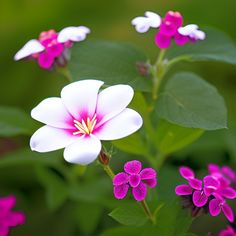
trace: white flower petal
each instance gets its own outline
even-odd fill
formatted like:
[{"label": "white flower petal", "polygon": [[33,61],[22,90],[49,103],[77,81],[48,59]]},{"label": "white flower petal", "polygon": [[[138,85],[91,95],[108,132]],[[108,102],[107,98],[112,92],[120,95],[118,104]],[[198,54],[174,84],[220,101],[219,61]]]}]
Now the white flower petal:
[{"label": "white flower petal", "polygon": [[97,107],[96,112],[98,116],[102,116],[103,118],[98,125],[102,124],[103,123],[115,116],[124,110],[131,101],[133,97],[134,93],[133,88],[127,85],[115,85],[105,89],[99,93],[97,103]]},{"label": "white flower petal", "polygon": [[137,131],[142,125],[143,121],[141,116],[135,111],[131,109],[127,108],[125,108],[122,112],[102,125],[94,134],[101,140],[114,140],[122,138],[127,136]]},{"label": "white flower petal", "polygon": [[36,131],[33,135],[30,140],[30,146],[33,151],[42,152],[47,152],[57,150],[66,147],[78,137],[74,136],[67,131],[69,130],[66,130],[60,129],[45,125]]},{"label": "white flower petal", "polygon": [[68,129],[74,128],[73,125],[73,119],[66,109],[63,103],[61,98],[53,97],[45,99],[41,102],[31,111],[31,115],[34,119],[39,121],[43,123],[54,127]]},{"label": "white flower petal", "polygon": [[181,35],[188,36],[193,32],[198,29],[198,26],[195,24],[190,24],[183,27],[180,27],[178,30],[178,31]]},{"label": "white flower petal", "polygon": [[38,53],[44,51],[45,48],[44,47],[38,40],[34,39],[33,39],[29,41],[15,54],[14,59],[15,60],[19,60],[23,58],[27,57],[35,53]]},{"label": "white flower petal", "polygon": [[196,30],[195,33],[195,39],[202,40],[203,40],[207,37],[206,36],[205,32],[204,32],[200,30]]},{"label": "white flower petal", "polygon": [[83,80],[75,82],[74,82],[64,87],[61,92],[61,97],[63,102],[67,109],[73,117],[79,120],[84,116],[90,116],[90,118],[93,116],[96,108],[98,91],[99,91],[100,87],[104,84],[104,82],[97,80]]},{"label": "white flower petal", "polygon": [[96,137],[92,135],[88,136],[84,136],[80,138],[65,148],[64,153],[64,157],[67,162],[84,165],[86,165],[92,162],[96,159],[99,154],[101,150],[101,144],[100,140]]},{"label": "white flower petal", "polygon": [[161,18],[159,15],[153,12],[147,11],[146,13],[145,11],[145,16],[150,20],[149,23],[150,27],[156,28],[160,27],[162,19]]},{"label": "white flower petal", "polygon": [[150,27],[150,23],[148,18],[144,17],[138,17],[134,18],[131,22],[133,26],[134,25],[137,32],[142,33],[144,33],[148,31]]},{"label": "white flower petal", "polygon": [[85,40],[87,34],[90,33],[90,29],[84,26],[75,27],[73,26],[69,26],[71,27],[67,27],[61,30],[58,35],[58,42],[65,43],[63,42],[72,41],[77,42]]}]

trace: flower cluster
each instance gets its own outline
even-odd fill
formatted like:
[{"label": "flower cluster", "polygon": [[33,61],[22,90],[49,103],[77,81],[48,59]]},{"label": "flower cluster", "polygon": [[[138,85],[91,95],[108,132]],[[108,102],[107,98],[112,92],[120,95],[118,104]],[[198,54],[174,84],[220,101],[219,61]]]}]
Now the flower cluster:
[{"label": "flower cluster", "polygon": [[33,59],[37,60],[40,67],[44,69],[51,69],[55,63],[59,66],[63,66],[68,62],[69,56],[68,48],[72,47],[73,42],[77,42],[81,41],[85,39],[87,34],[90,33],[90,29],[84,26],[80,26],[78,27],[67,27],[63,29],[58,33],[54,30],[50,30],[45,32],[42,32],[39,36],[38,40],[34,39],[27,42],[16,54],[14,58],[15,60],[19,60],[25,58]]},{"label": "flower cluster", "polygon": [[236,190],[232,186],[232,180],[235,176],[235,173],[228,167],[223,167],[222,169],[216,165],[210,164],[208,167],[209,171],[209,175],[205,176],[202,180],[196,178],[194,172],[190,168],[186,167],[181,167],[180,172],[181,176],[187,180],[189,184],[185,184],[177,186],[175,190],[176,194],[182,196],[190,196],[191,202],[193,203],[193,207],[199,209],[203,207],[208,207],[209,211],[212,216],[217,216],[220,214],[221,210],[230,222],[234,222],[234,215],[231,207],[227,204],[226,199],[232,199],[236,198]]},{"label": "flower cluster", "polygon": [[70,84],[64,87],[61,92],[61,98],[57,97],[53,97],[45,99],[32,110],[31,116],[46,125],[36,131],[31,138],[30,145],[32,150],[40,152],[47,152],[63,148],[65,148],[64,155],[65,160],[69,162],[84,165],[91,163],[97,158],[101,150],[101,144],[100,140],[113,140],[125,137],[137,131],[142,125],[142,117],[135,111],[126,107],[132,100],[134,93],[133,89],[127,85],[117,85],[106,88],[99,93],[100,88],[104,83],[98,80],[82,80]]},{"label": "flower cluster", "polygon": [[15,227],[18,225],[24,224],[25,220],[25,216],[24,213],[20,212],[16,212],[12,211],[12,208],[15,206],[16,202],[16,198],[13,196],[8,196],[6,197],[1,197],[0,200],[0,235],[3,236],[7,236],[11,227]]},{"label": "flower cluster", "polygon": [[150,168],[146,168],[142,169],[142,165],[140,161],[134,160],[135,161],[130,161],[125,164],[124,167],[124,171],[126,172],[121,172],[116,175],[113,179],[114,191],[114,196],[118,199],[123,199],[127,195],[129,188],[132,188],[132,192],[133,196],[137,201],[141,201],[145,199],[147,194],[147,187],[153,188],[156,186],[157,182],[156,176],[157,176],[156,172],[154,169]]},{"label": "flower cluster", "polygon": [[236,236],[236,232],[231,226],[227,226],[227,229],[222,230],[219,235],[220,236]]},{"label": "flower cluster", "polygon": [[137,32],[141,33],[145,33],[151,28],[160,28],[155,37],[155,42],[158,47],[162,49],[167,48],[171,45],[172,38],[174,39],[177,45],[181,46],[184,45],[188,42],[195,42],[199,40],[205,40],[205,34],[203,31],[199,30],[197,24],[190,24],[183,27],[183,19],[182,15],[178,12],[168,11],[163,20],[157,13],[146,11],[144,17],[137,17],[133,19],[131,23],[135,26]]}]

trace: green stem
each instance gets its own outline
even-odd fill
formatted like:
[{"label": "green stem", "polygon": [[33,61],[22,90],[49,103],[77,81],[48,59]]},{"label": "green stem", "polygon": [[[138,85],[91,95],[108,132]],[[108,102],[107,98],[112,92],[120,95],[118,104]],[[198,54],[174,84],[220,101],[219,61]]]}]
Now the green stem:
[{"label": "green stem", "polygon": [[147,200],[143,200],[142,202],[141,200],[141,205],[144,210],[144,211],[147,216],[151,221],[154,225],[156,223],[154,215],[152,214],[148,205],[146,201]]},{"label": "green stem", "polygon": [[57,67],[57,71],[61,74],[65,76],[64,77],[69,81],[69,83],[73,82],[73,81],[70,71],[69,72],[68,67]]},{"label": "green stem", "polygon": [[113,180],[113,179],[115,175],[113,171],[109,165],[103,165],[103,168],[104,170],[112,180]]},{"label": "green stem", "polygon": [[166,158],[166,155],[159,153],[158,154],[156,158],[156,162],[155,165],[156,163],[155,167],[159,170],[163,164]]}]

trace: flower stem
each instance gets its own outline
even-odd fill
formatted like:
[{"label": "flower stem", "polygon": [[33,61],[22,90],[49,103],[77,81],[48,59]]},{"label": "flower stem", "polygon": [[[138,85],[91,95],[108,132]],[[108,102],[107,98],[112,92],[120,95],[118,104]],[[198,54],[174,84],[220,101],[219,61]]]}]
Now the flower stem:
[{"label": "flower stem", "polygon": [[115,175],[113,171],[109,165],[103,165],[103,168],[104,170],[112,180],[113,180],[113,179]]},{"label": "flower stem", "polygon": [[61,74],[65,76],[64,77],[68,80],[69,83],[73,82],[73,80],[70,72],[67,67],[57,67],[57,71]]},{"label": "flower stem", "polygon": [[143,200],[142,202],[141,200],[141,205],[144,210],[144,211],[147,216],[151,221],[154,225],[156,223],[154,215],[152,214],[148,205],[146,201],[147,200]]}]

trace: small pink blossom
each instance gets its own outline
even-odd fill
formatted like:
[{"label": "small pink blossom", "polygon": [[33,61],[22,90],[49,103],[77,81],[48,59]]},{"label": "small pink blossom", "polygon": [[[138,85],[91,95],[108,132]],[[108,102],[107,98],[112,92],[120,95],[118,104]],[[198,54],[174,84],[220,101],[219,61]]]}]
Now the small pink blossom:
[{"label": "small pink blossom", "polygon": [[220,236],[236,236],[236,232],[231,226],[227,226],[227,229],[222,230],[219,235]]},{"label": "small pink blossom", "polygon": [[56,64],[59,66],[65,66],[69,58],[68,49],[73,46],[73,42],[78,42],[86,39],[86,35],[91,32],[87,27],[83,26],[77,27],[67,27],[63,29],[58,33],[55,30],[51,30],[40,33],[38,40],[34,39],[29,41],[18,51],[14,57],[15,60],[19,60],[25,58],[33,59],[38,61],[39,66],[44,69],[50,69]]},{"label": "small pink blossom", "polygon": [[204,32],[198,29],[198,26],[194,24],[190,24],[183,27],[183,19],[182,15],[178,12],[168,11],[163,19],[157,14],[153,12],[149,12],[145,12],[145,16],[137,17],[133,19],[131,23],[135,26],[136,31],[140,33],[145,33],[151,28],[160,28],[155,37],[155,43],[159,48],[164,49],[170,47],[172,41],[175,40],[176,44],[180,46],[184,45],[188,42],[194,43],[200,40],[204,40],[206,36]]},{"label": "small pink blossom", "polygon": [[17,211],[12,211],[12,209],[15,205],[16,204],[16,200],[15,196],[9,196],[5,197],[1,197],[0,200],[0,235],[3,236],[7,236],[9,232],[11,227],[15,227],[17,226],[25,223],[25,217],[24,213]]},{"label": "small pink blossom", "polygon": [[142,169],[142,165],[140,161],[134,160],[135,161],[130,161],[125,164],[124,167],[124,171],[126,172],[121,172],[116,175],[113,180],[114,190],[114,196],[118,199],[123,199],[127,195],[129,188],[132,188],[132,193],[136,201],[141,201],[145,199],[147,194],[147,187],[153,188],[155,187],[157,183],[156,176],[156,172],[154,169],[150,168],[146,168]]},{"label": "small pink blossom", "polygon": [[137,131],[143,124],[142,118],[137,112],[132,109],[126,108],[133,98],[134,92],[130,86],[126,85],[117,85],[111,86],[99,92],[100,88],[104,83],[98,80],[80,80],[64,87],[61,92],[61,97],[53,97],[45,99],[32,110],[31,115],[34,119],[46,124],[36,131],[31,138],[30,143],[31,149],[38,152],[47,152],[64,148],[64,157],[66,161],[77,164],[86,165],[94,161],[100,153],[102,145],[100,140],[114,140],[123,138]]}]

